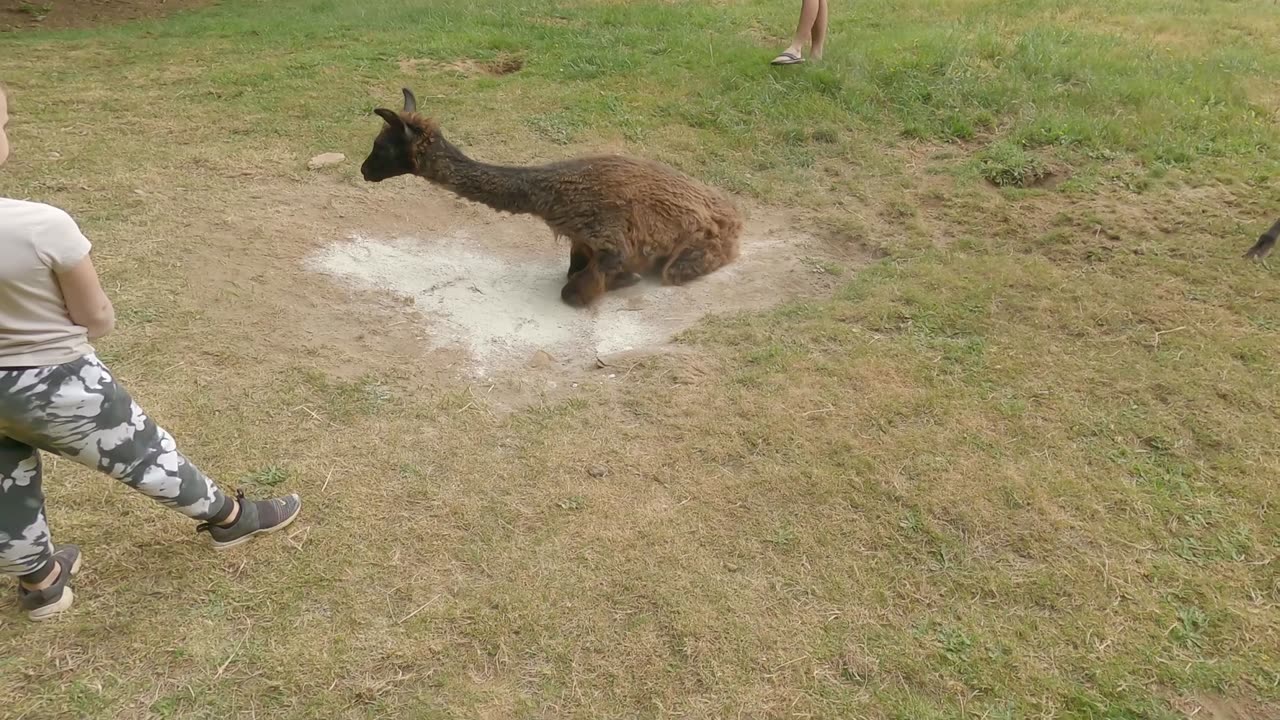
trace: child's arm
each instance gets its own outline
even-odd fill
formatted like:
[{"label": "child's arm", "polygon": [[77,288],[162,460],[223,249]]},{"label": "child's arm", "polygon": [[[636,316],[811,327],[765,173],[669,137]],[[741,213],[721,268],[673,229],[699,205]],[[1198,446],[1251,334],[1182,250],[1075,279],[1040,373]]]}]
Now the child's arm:
[{"label": "child's arm", "polygon": [[56,271],[56,276],[72,321],[88,330],[88,338],[92,340],[99,338],[111,332],[114,327],[115,317],[113,305],[103,290],[90,256],[85,255],[83,259],[65,271]]}]

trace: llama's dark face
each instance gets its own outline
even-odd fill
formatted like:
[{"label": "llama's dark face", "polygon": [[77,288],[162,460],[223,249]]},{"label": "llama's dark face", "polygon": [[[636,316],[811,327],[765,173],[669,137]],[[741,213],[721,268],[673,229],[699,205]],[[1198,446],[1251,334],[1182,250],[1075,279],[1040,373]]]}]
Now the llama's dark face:
[{"label": "llama's dark face", "polygon": [[372,151],[361,166],[362,175],[366,181],[375,182],[414,172],[416,146],[424,131],[413,124],[416,111],[416,98],[408,88],[403,88],[404,104],[402,114],[383,108],[374,109],[376,113],[387,123],[375,140]]},{"label": "llama's dark face", "polygon": [[377,182],[401,175],[414,173],[414,138],[412,132],[395,112],[379,108],[376,112],[388,122],[374,141],[372,151],[361,166],[361,172],[364,179],[370,182]]}]

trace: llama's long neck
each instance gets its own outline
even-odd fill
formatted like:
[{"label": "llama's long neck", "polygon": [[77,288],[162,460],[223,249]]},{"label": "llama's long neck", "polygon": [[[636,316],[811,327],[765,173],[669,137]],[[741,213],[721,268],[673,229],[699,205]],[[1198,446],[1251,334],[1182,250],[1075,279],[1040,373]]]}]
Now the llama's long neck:
[{"label": "llama's long neck", "polygon": [[[423,177],[450,190],[463,198],[484,204],[496,210],[514,213],[539,215],[542,209],[541,195],[545,193],[544,172],[539,168],[503,166],[484,163],[473,160],[443,138],[438,138],[441,147],[419,172]],[[539,193],[539,188],[544,188],[544,193]]]}]

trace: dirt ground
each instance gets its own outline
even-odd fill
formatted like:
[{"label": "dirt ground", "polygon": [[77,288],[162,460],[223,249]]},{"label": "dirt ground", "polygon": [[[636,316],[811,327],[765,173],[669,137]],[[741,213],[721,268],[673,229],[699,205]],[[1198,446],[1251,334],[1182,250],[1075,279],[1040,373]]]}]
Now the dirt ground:
[{"label": "dirt ground", "polygon": [[1245,699],[1236,699],[1205,695],[1196,697],[1175,700],[1174,704],[1188,718],[1194,720],[1261,720],[1274,717],[1271,711],[1261,705]]},{"label": "dirt ground", "polygon": [[[793,299],[825,295],[840,281],[840,275],[869,261],[799,230],[791,217],[769,208],[747,207],[742,256],[733,264],[683,287],[671,288],[648,282],[607,295],[594,309],[572,309],[558,299],[568,265],[568,247],[536,219],[506,215],[460,200],[413,177],[374,186],[349,177],[351,161],[293,186],[263,186],[250,193],[249,206],[223,218],[206,219],[191,231],[208,240],[182,263],[201,304],[237,347],[255,347],[263,362],[290,362],[298,348],[327,373],[342,377],[409,369],[416,386],[457,387],[459,383],[484,385],[489,403],[511,409],[541,398],[562,396],[620,379],[641,357],[658,352],[683,352],[669,341],[707,315],[762,309]],[[242,308],[246,299],[263,311],[249,318],[228,308]]]},{"label": "dirt ground", "polygon": [[83,28],[165,16],[176,11],[215,4],[216,0],[0,0],[0,32],[42,28]]},{"label": "dirt ground", "polygon": [[469,209],[432,194],[432,203],[441,205],[431,216],[388,235],[353,227],[348,239],[339,238],[310,262],[312,267],[357,288],[403,299],[423,328],[432,349],[462,353],[461,371],[475,379],[526,372],[531,368],[557,368],[562,374],[590,367],[617,355],[659,349],[673,336],[707,314],[764,308],[823,287],[833,275],[822,261],[809,257],[817,251],[814,238],[793,231],[782,217],[758,211],[750,218],[742,242],[742,255],[735,263],[683,287],[664,287],[654,279],[608,294],[592,308],[574,309],[558,298],[568,262],[563,242],[553,242],[545,226],[536,219],[471,213]]}]

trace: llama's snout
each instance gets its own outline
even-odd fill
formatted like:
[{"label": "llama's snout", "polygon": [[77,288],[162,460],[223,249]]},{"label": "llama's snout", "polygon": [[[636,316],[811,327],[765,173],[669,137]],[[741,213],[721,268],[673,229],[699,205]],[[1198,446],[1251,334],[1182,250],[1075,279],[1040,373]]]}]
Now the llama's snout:
[{"label": "llama's snout", "polygon": [[370,182],[379,182],[385,178],[385,174],[379,173],[371,164],[367,159],[361,166],[360,170],[364,180]]}]

